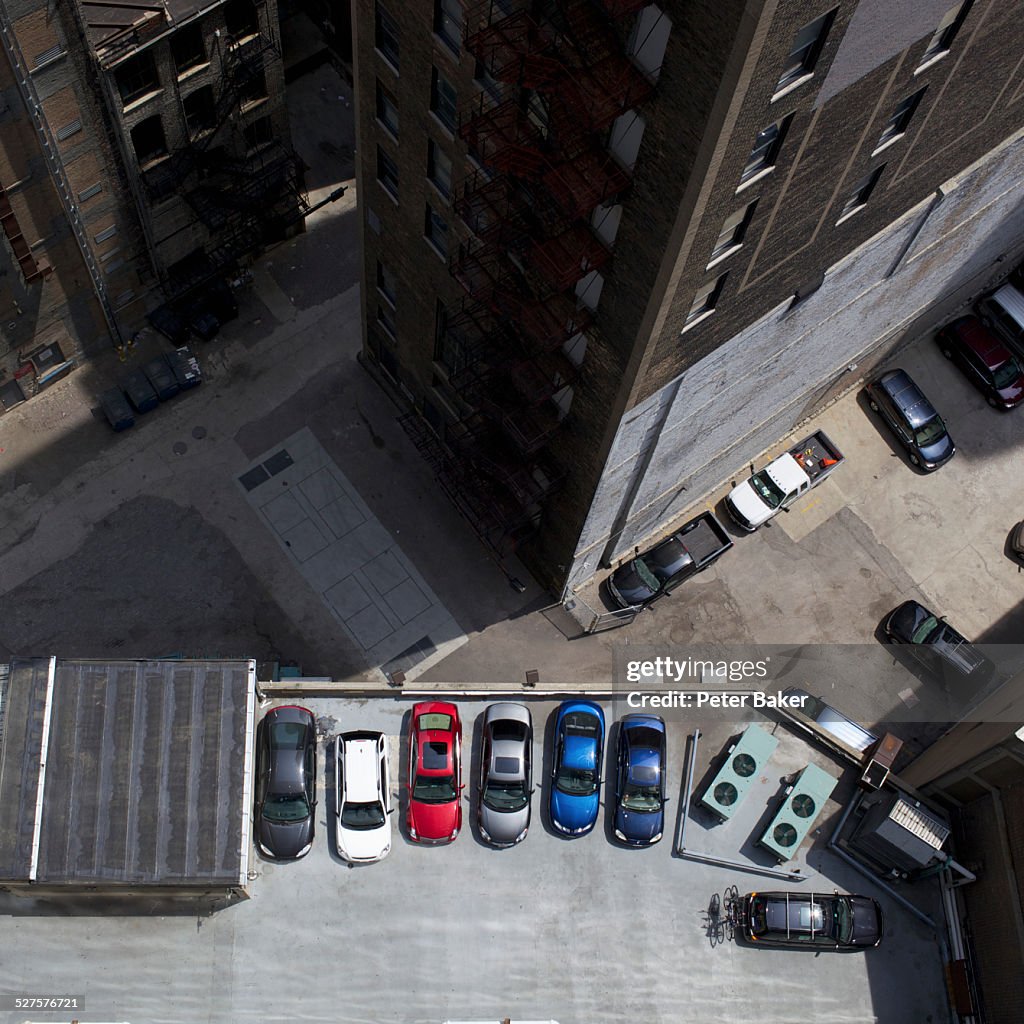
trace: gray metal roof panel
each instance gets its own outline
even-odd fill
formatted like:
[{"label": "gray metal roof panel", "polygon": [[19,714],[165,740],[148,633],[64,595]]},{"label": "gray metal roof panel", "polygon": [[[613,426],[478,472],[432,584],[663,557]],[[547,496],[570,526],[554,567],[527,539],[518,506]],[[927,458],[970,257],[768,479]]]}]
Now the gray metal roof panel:
[{"label": "gray metal roof panel", "polygon": [[28,880],[30,871],[43,735],[43,726],[50,659],[12,659],[4,698],[5,710],[3,731],[0,735],[0,880]]},{"label": "gray metal roof panel", "polygon": [[58,662],[38,868],[38,882],[93,884],[238,884],[243,859],[241,827],[244,820],[245,765],[249,662]]}]

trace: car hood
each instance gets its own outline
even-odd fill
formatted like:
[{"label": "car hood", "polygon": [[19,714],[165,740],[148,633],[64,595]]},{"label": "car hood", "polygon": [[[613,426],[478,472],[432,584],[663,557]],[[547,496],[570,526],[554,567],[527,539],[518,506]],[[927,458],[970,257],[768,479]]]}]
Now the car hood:
[{"label": "car hood", "polygon": [[550,807],[552,820],[567,829],[574,830],[591,827],[596,820],[599,806],[599,790],[589,795],[572,795],[564,793],[555,786],[552,786]]},{"label": "car hood", "polygon": [[730,492],[727,501],[738,514],[744,520],[753,528],[765,523],[773,515],[773,510],[769,509],[758,495],[748,480],[738,485]]},{"label": "car hood", "polygon": [[613,597],[615,592],[628,604],[638,604],[653,597],[656,592],[643,582],[631,561],[618,569],[611,577],[609,582],[613,590]]},{"label": "car hood", "polygon": [[460,807],[458,799],[442,804],[430,804],[409,800],[409,821],[419,837],[425,839],[446,839],[458,828]]},{"label": "car hood", "polygon": [[259,844],[277,858],[293,858],[299,855],[300,851],[311,843],[314,833],[313,819],[311,815],[303,821],[283,823],[269,821],[260,815],[257,827],[257,839]]},{"label": "car hood", "polygon": [[642,842],[650,842],[656,834],[663,832],[664,815],[662,810],[647,812],[640,812],[627,810],[620,805],[616,811],[615,828],[623,833],[629,841]]},{"label": "car hood", "polygon": [[513,844],[528,826],[530,821],[530,807],[529,803],[519,811],[496,811],[489,807],[481,801],[479,818],[480,826],[490,837],[493,842],[501,844]]},{"label": "car hood", "polygon": [[390,817],[380,828],[357,830],[346,828],[338,823],[336,830],[336,839],[339,854],[349,860],[366,861],[380,859],[390,851],[391,831]]},{"label": "car hood", "polygon": [[1024,378],[1009,386],[998,390],[997,394],[1001,402],[1009,406],[1013,406],[1019,404],[1024,398]]},{"label": "car hood", "polygon": [[923,460],[930,464],[942,463],[952,457],[955,452],[955,446],[950,435],[947,434],[933,444],[919,449],[920,455]]},{"label": "car hood", "polygon": [[880,910],[874,901],[865,897],[855,896],[850,898],[850,906],[853,913],[853,925],[851,937],[852,944],[859,946],[874,946],[881,937],[883,924]]}]

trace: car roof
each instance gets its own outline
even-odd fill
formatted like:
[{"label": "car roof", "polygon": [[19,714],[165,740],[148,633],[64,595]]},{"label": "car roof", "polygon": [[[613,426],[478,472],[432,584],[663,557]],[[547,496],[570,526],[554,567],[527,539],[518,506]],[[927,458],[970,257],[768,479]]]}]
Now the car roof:
[{"label": "car roof", "polygon": [[1012,358],[1012,354],[1000,338],[976,317],[966,316],[958,319],[949,325],[951,332],[956,334],[963,345],[979,356],[989,370],[996,370]]},{"label": "car roof", "polygon": [[342,738],[344,745],[344,789],[346,798],[355,802],[366,803],[378,799],[380,786],[380,745],[379,738],[362,734]]},{"label": "car roof", "polygon": [[895,369],[882,375],[877,384],[889,397],[906,418],[911,427],[919,427],[933,419],[938,413],[907,372],[901,369]]},{"label": "car roof", "polygon": [[1015,287],[1011,284],[1005,284],[992,293],[991,298],[1000,304],[1019,324],[1024,325],[1024,295]]}]

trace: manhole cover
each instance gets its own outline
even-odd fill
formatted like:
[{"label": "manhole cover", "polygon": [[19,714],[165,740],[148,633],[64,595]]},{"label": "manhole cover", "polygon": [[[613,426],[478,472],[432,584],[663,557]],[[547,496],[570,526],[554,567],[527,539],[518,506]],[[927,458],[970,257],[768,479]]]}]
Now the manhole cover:
[{"label": "manhole cover", "polygon": [[174,454],[179,455],[184,455],[187,451],[187,445],[183,442],[174,442],[173,449]]},{"label": "manhole cover", "polygon": [[716,802],[722,806],[729,806],[736,802],[738,793],[736,788],[733,784],[726,782],[722,782],[715,787],[714,794]]},{"label": "manhole cover", "polygon": [[776,843],[782,847],[789,847],[793,846],[797,838],[797,831],[790,823],[780,823],[773,831],[773,837]]},{"label": "manhole cover", "polygon": [[197,440],[201,440],[207,436],[207,429],[202,426],[195,426],[192,431],[192,437]]},{"label": "manhole cover", "polygon": [[737,775],[743,778],[751,777],[756,770],[756,762],[749,754],[741,753],[734,758],[732,765],[733,769]]}]

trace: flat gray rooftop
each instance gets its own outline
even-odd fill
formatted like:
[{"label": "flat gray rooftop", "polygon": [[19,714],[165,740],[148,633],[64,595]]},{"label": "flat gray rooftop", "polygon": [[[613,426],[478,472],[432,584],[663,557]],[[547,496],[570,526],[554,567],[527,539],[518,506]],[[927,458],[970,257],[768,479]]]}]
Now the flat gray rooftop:
[{"label": "flat gray rooftop", "polygon": [[[232,886],[244,881],[248,856],[248,806],[253,701],[250,662],[134,661],[115,662],[57,661],[49,687],[50,659],[25,659],[11,662],[0,764],[0,877],[7,881],[74,886],[108,884],[119,886]],[[38,817],[36,801],[41,778],[44,789]],[[41,752],[45,751],[45,771],[40,771]],[[33,842],[39,842],[33,871]]]}]

